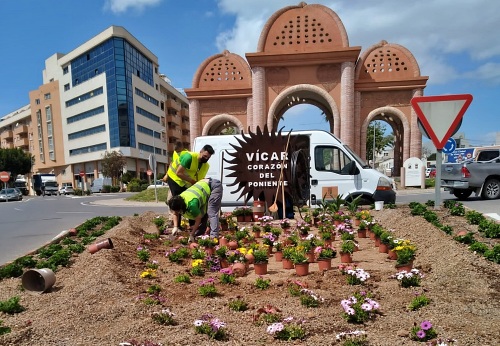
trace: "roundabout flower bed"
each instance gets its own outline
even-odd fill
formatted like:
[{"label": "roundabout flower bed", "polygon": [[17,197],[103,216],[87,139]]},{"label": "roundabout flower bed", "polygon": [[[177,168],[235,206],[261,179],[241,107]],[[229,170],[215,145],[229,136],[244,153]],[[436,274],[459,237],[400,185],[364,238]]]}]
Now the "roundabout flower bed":
[{"label": "roundabout flower bed", "polygon": [[[409,240],[417,247],[414,267],[424,274],[419,287],[402,288],[400,282],[390,277],[397,273],[394,260],[387,259],[387,254],[378,252],[370,238],[357,239],[361,250],[355,253],[355,262],[371,276],[362,286],[349,285],[340,270],[319,271],[317,266],[311,266],[309,275],[298,277],[293,270],[283,270],[281,264],[270,258],[268,273],[263,278],[270,281],[270,287],[264,291],[254,286],[257,277],[250,263],[246,275],[221,282],[222,273],[205,268],[203,276],[189,275],[193,258],[180,256],[173,263],[166,254],[175,247],[178,252],[182,244],[168,242],[167,238],[153,239],[144,244],[143,233],[155,233],[154,212],[127,218],[104,235],[113,239],[114,249],[100,251],[94,254],[84,252],[71,258],[69,266],[56,271],[57,280],[51,291],[40,295],[34,295],[19,290],[20,278],[0,280],[0,302],[17,295],[25,310],[15,314],[0,314],[1,325],[11,327],[11,332],[0,336],[0,344],[51,346],[66,338],[77,344],[99,344],[114,345],[135,340],[157,344],[256,344],[281,345],[285,342],[276,336],[288,317],[300,322],[301,332],[294,333],[308,345],[331,345],[336,335],[362,329],[369,345],[421,345],[420,341],[412,339],[412,329],[416,326],[415,336],[421,336],[421,322],[429,320],[439,339],[453,338],[461,345],[484,345],[497,343],[500,320],[500,302],[491,298],[500,296],[500,270],[498,265],[468,250],[468,246],[457,241],[421,217],[412,216],[408,208],[383,209],[374,215],[383,227],[392,229],[396,238]],[[347,320],[341,302],[363,291],[369,293],[379,311],[361,325]],[[301,280],[301,287],[324,299],[317,307],[303,306],[301,299],[288,293],[288,283]],[[220,341],[208,334],[196,330],[194,321],[203,321],[209,315],[224,324],[224,338]],[[272,322],[255,323],[256,308],[271,305],[280,310],[280,319]],[[201,282],[213,277],[206,285],[213,284],[217,292],[214,297],[202,296],[198,291]],[[430,302],[413,311],[408,308],[418,293],[424,291]],[[135,298],[141,295],[146,298],[148,289],[154,286],[160,290],[155,295],[163,299],[151,299],[151,305]],[[154,262],[156,277],[145,278],[140,275]],[[236,301],[248,307],[245,311],[233,310],[228,307]],[[161,324],[155,321],[162,312],[161,322],[172,315],[176,322]],[[150,257],[137,255],[139,245],[146,249]],[[332,259],[334,268],[340,266],[340,258]],[[340,240],[335,240],[333,246],[338,252]],[[186,274],[190,280],[173,280]],[[314,233],[318,230],[312,225],[309,233]],[[478,226],[467,226],[471,232]]]}]

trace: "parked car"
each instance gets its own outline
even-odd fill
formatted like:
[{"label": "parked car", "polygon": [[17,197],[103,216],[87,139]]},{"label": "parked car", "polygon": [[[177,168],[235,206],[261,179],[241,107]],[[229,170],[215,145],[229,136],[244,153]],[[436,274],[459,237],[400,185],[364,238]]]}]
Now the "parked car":
[{"label": "parked car", "polygon": [[435,178],[436,176],[436,168],[432,168],[430,169],[429,178]]},{"label": "parked car", "polygon": [[72,183],[62,183],[61,187],[59,190],[59,195],[63,195],[62,194],[66,195],[70,194],[74,194],[75,192],[73,188]]},{"label": "parked car", "polygon": [[161,180],[157,180],[155,184],[152,184],[147,187],[147,189],[154,189],[156,185],[156,189],[157,188],[169,187],[167,186],[169,185]]},{"label": "parked car", "polygon": [[14,188],[5,188],[7,189],[2,189],[0,192],[0,201],[6,201],[4,202],[11,201],[18,201],[22,200],[22,193]]},{"label": "parked car", "polygon": [[20,200],[22,200],[23,194],[22,190],[20,188],[14,187],[14,188],[20,197]]}]

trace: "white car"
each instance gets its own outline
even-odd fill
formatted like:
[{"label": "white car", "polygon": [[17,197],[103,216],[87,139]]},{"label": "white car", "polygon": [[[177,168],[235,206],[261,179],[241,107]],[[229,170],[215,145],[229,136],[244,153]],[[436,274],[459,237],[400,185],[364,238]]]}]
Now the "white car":
[{"label": "white car", "polygon": [[158,180],[157,179],[156,184],[152,184],[147,187],[147,189],[154,189],[156,185],[156,188],[161,188],[168,187],[168,184],[162,181],[162,180]]},{"label": "white car", "polygon": [[426,168],[425,175],[426,178],[429,178],[431,170],[433,169],[430,168]]},{"label": "white car", "polygon": [[75,193],[73,187],[71,183],[63,183],[60,188],[58,193],[59,195],[63,195],[74,194]]}]

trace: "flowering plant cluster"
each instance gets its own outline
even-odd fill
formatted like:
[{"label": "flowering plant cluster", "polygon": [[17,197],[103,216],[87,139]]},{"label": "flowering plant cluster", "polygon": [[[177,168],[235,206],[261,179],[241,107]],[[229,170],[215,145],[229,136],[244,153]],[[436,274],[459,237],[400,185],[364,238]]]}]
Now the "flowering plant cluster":
[{"label": "flowering plant cluster", "polygon": [[210,255],[209,256],[208,254],[204,260],[204,264],[205,268],[212,272],[218,272],[221,268],[220,260],[219,257]]},{"label": "flowering plant cluster", "polygon": [[289,293],[293,296],[298,296],[301,294],[301,290],[308,287],[307,283],[296,280],[290,283],[289,282],[288,289]]},{"label": "flowering plant cluster", "polygon": [[351,285],[358,285],[363,284],[366,280],[370,278],[370,274],[362,269],[361,268],[357,268],[355,269],[347,269],[346,271],[347,279],[347,283]]},{"label": "flowering plant cluster", "polygon": [[254,249],[252,253],[253,253],[254,259],[254,263],[268,263],[268,246],[264,245],[260,245],[260,246]]},{"label": "flowering plant cluster", "polygon": [[299,245],[297,246],[290,249],[292,249],[290,253],[290,259],[294,264],[298,264],[307,263],[309,258],[306,254],[306,250],[303,246]]},{"label": "flowering plant cluster", "polygon": [[349,322],[354,323],[363,323],[372,318],[375,314],[379,312],[380,307],[379,303],[369,297],[369,295],[365,292],[360,292],[355,294],[349,298],[341,301],[341,305],[344,311],[343,317]]},{"label": "flowering plant cluster", "polygon": [[275,251],[280,252],[283,250],[283,242],[282,242],[278,240],[275,240],[273,244]]},{"label": "flowering plant cluster", "polygon": [[200,246],[207,247],[215,247],[218,243],[218,239],[216,238],[212,238],[208,235],[203,235],[197,238],[197,241]]},{"label": "flowering plant cluster", "polygon": [[231,284],[235,284],[236,280],[235,274],[233,272],[232,268],[228,267],[229,268],[222,268],[220,271],[221,274],[219,278],[220,283],[229,285]]},{"label": "flowering plant cluster", "polygon": [[233,212],[232,211],[232,215],[237,216],[242,216],[253,215],[253,212],[251,207],[243,206],[241,207],[235,208]]},{"label": "flowering plant cluster", "polygon": [[305,336],[305,331],[302,325],[304,324],[305,320],[296,320],[292,317],[288,317],[279,322],[274,323],[267,328],[267,333],[273,336],[277,339],[287,341],[292,340],[303,339]]},{"label": "flowering plant cluster", "polygon": [[204,268],[204,261],[201,259],[194,259],[191,264],[191,274],[197,276],[203,276],[205,271]]},{"label": "flowering plant cluster", "polygon": [[253,249],[247,249],[242,247],[235,250],[229,251],[229,253],[227,259],[229,263],[234,263],[236,262],[245,263],[247,260],[245,256],[248,253],[253,253]]},{"label": "flowering plant cluster", "polygon": [[372,217],[369,211],[370,210],[362,210],[355,213],[355,215],[356,219],[364,221],[371,221]]},{"label": "flowering plant cluster", "polygon": [[166,300],[166,299],[158,294],[142,294],[135,298],[143,303],[143,304],[151,306],[152,305],[162,305]]},{"label": "flowering plant cluster", "polygon": [[271,284],[271,280],[270,279],[266,279],[261,276],[259,276],[258,278],[257,276],[255,283],[255,287],[259,289],[264,290],[269,288]]},{"label": "flowering plant cluster", "polygon": [[273,245],[277,238],[270,232],[267,232],[262,236],[263,240],[262,238],[263,243],[269,246],[273,246]]},{"label": "flowering plant cluster", "polygon": [[322,303],[324,302],[324,298],[315,293],[311,290],[304,288],[303,287],[300,291],[300,297],[301,303],[303,306],[310,307],[317,307]]},{"label": "flowering plant cluster", "polygon": [[344,240],[340,245],[340,252],[343,253],[348,253],[352,254],[354,251],[357,245],[353,240]]},{"label": "flowering plant cluster", "polygon": [[345,222],[349,217],[348,215],[341,211],[340,211],[333,213],[333,219],[336,221]]},{"label": "flowering plant cluster", "polygon": [[412,269],[408,272],[405,270],[399,272],[391,276],[391,278],[396,278],[400,283],[401,287],[407,288],[408,287],[413,287],[420,286],[420,282],[424,275],[420,273],[418,269]]},{"label": "flowering plant cluster", "polygon": [[213,297],[217,295],[217,290],[215,286],[215,279],[211,277],[201,281],[199,285],[198,290],[199,294],[204,297]]},{"label": "flowering plant cluster", "polygon": [[412,244],[409,240],[400,240],[402,241],[397,241],[399,242],[394,241],[396,245],[393,249],[397,254],[397,264],[407,264],[412,260],[415,258],[416,248],[416,246]]},{"label": "flowering plant cluster", "polygon": [[259,219],[260,226],[262,227],[265,232],[269,232],[271,230],[272,226],[273,217],[265,215],[260,218]]},{"label": "flowering plant cluster", "polygon": [[225,340],[227,337],[226,329],[226,325],[227,324],[210,314],[205,314],[198,320],[194,321],[195,331],[200,334],[204,334],[208,335],[211,339],[220,340]]},{"label": "flowering plant cluster", "polygon": [[189,251],[187,248],[183,247],[175,247],[165,253],[165,255],[170,261],[174,263],[178,263],[189,256]]},{"label": "flowering plant cluster", "polygon": [[167,309],[163,309],[159,312],[153,312],[152,315],[152,319],[157,323],[163,325],[175,325],[177,324],[174,318],[175,314],[174,313],[169,310],[171,309],[165,308]]},{"label": "flowering plant cluster", "polygon": [[299,221],[301,220],[297,221],[296,228],[300,235],[304,235],[302,236],[308,235],[308,234],[310,231],[310,224],[304,221]]},{"label": "flowering plant cluster", "polygon": [[344,340],[344,345],[355,346],[367,346],[368,344],[366,333],[365,331],[358,330],[354,330],[356,331],[342,332],[336,335],[336,340],[340,342],[340,341]]},{"label": "flowering plant cluster", "polygon": [[354,230],[349,228],[346,228],[341,231],[340,232],[340,236],[341,240],[353,240],[355,239],[355,235]]},{"label": "flowering plant cluster", "polygon": [[281,228],[285,229],[290,227],[291,223],[290,225],[290,220],[286,218],[280,221],[280,224]]},{"label": "flowering plant cluster", "polygon": [[152,278],[156,278],[157,274],[157,273],[156,269],[147,268],[147,269],[142,272],[141,271],[140,277],[143,278],[151,279]]},{"label": "flowering plant cluster", "polygon": [[150,257],[150,253],[148,249],[146,247],[138,246],[137,249],[137,256],[142,262],[146,262],[148,261]]},{"label": "flowering plant cluster", "polygon": [[431,322],[427,320],[424,320],[419,326],[415,323],[410,333],[410,338],[413,340],[424,342],[422,341],[428,341],[437,337],[437,333],[434,329]]},{"label": "flowering plant cluster", "polygon": [[318,260],[325,259],[330,259],[336,257],[336,250],[330,246],[317,246],[314,250],[315,253]]}]

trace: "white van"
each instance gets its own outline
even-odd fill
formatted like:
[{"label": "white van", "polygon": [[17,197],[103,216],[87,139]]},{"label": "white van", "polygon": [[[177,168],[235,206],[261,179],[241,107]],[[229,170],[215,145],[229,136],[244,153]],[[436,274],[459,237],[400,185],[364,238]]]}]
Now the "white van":
[{"label": "white van", "polygon": [[[348,200],[361,195],[364,203],[371,203],[382,200],[386,203],[395,203],[396,195],[390,178],[371,168],[348,147],[329,132],[317,130],[287,132],[269,133],[265,131],[255,134],[203,136],[195,138],[192,151],[198,152],[205,144],[211,145],[216,153],[209,159],[210,168],[206,176],[222,180],[224,191],[222,201],[223,210],[229,210],[245,204],[245,198],[265,200],[271,205],[277,192],[281,202],[281,190],[276,190],[282,180],[284,184],[287,198],[291,198],[294,204],[315,206],[324,199],[329,200],[339,195]],[[279,179],[281,173],[280,168],[284,162],[283,180]],[[285,150],[289,133],[290,139],[288,150]]]},{"label": "white van", "polygon": [[102,190],[104,185],[112,185],[112,179],[110,178],[96,178],[91,184],[90,192],[95,193],[97,192],[100,193]]}]

